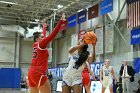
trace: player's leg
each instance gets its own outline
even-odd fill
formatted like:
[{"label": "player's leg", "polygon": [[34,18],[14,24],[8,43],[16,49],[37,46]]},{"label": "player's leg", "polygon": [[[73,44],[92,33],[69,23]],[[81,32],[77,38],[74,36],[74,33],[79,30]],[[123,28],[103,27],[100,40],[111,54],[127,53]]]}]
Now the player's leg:
[{"label": "player's leg", "polygon": [[82,88],[81,84],[74,84],[76,85],[72,86],[73,93],[82,93]]},{"label": "player's leg", "polygon": [[30,75],[28,75],[28,79],[29,83],[28,81],[30,92],[31,93],[38,93],[39,91],[32,79],[32,76]]},{"label": "player's leg", "polygon": [[30,87],[30,93],[38,93],[39,91],[37,87]]},{"label": "player's leg", "polygon": [[104,79],[102,83],[102,93],[104,93],[106,88],[108,85],[108,80]]},{"label": "player's leg", "polygon": [[72,87],[73,93],[82,93],[82,76],[73,76],[72,79],[73,80],[72,83]]},{"label": "player's leg", "polygon": [[109,87],[110,93],[113,93],[113,79],[109,79],[108,83]]},{"label": "player's leg", "polygon": [[83,85],[85,88],[87,93],[91,93],[90,90],[91,83],[89,73],[83,73],[82,76],[83,77],[82,81]]},{"label": "player's leg", "polygon": [[35,85],[30,79],[29,81],[29,85],[30,93],[38,93],[39,91],[37,87]]},{"label": "player's leg", "polygon": [[69,86],[63,81],[62,84],[62,93],[71,93],[71,87]]},{"label": "player's leg", "polygon": [[39,84],[38,86],[41,93],[51,93],[51,86],[49,81],[47,77],[48,76],[44,76],[40,79]]},{"label": "player's leg", "polygon": [[106,86],[105,88],[102,84],[102,93],[104,93],[106,88]]},{"label": "player's leg", "polygon": [[87,85],[85,87],[87,93],[91,93],[90,88],[91,84]]},{"label": "player's leg", "polygon": [[113,86],[111,84],[109,87],[110,93],[113,93]]}]

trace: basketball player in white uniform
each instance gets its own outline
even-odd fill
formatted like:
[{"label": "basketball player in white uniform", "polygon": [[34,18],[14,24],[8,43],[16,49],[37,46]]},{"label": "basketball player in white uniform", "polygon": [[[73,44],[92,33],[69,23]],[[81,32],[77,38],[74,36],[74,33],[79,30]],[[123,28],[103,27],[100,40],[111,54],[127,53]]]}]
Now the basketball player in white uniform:
[{"label": "basketball player in white uniform", "polygon": [[113,77],[115,81],[115,85],[117,81],[116,78],[113,67],[111,66],[110,65],[110,60],[106,59],[108,60],[105,60],[105,65],[103,66],[102,67],[100,71],[100,81],[102,84],[102,93],[104,93],[106,88],[107,88],[108,85],[109,87],[110,93],[113,93]]},{"label": "basketball player in white uniform", "polygon": [[95,56],[94,57],[95,49],[94,44],[93,47],[93,51],[94,51],[91,56],[89,56],[89,52],[87,51],[88,45],[86,45],[82,43],[82,44],[75,46],[77,47],[70,48],[69,53],[70,53],[69,58],[69,64],[64,73],[62,80],[63,80],[62,85],[62,93],[71,93],[71,89],[72,89],[74,93],[81,93],[82,89],[82,71],[83,71],[86,64],[87,58],[89,62],[92,62],[94,60]]}]

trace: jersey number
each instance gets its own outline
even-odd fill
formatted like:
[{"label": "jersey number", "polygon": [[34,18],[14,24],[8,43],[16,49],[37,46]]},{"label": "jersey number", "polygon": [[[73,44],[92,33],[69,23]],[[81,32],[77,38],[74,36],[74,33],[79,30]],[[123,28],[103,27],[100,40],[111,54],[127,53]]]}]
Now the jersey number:
[{"label": "jersey number", "polygon": [[105,70],[105,76],[109,76],[110,72],[109,70]]},{"label": "jersey number", "polygon": [[73,67],[74,69],[78,69],[78,66],[75,64]]},{"label": "jersey number", "polygon": [[37,48],[34,48],[33,51],[33,58],[37,58],[37,51],[36,53]]},{"label": "jersey number", "polygon": [[75,65],[73,67],[74,69],[78,69],[78,65],[77,67],[76,62],[78,59],[77,57],[73,57],[74,62],[75,60]]}]

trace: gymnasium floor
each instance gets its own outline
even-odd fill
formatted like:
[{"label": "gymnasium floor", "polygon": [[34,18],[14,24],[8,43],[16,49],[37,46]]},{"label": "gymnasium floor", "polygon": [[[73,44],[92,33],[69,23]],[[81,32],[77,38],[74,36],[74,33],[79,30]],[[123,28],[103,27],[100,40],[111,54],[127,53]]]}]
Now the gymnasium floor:
[{"label": "gymnasium floor", "polygon": [[0,89],[0,93],[30,93],[28,91],[16,89]]}]

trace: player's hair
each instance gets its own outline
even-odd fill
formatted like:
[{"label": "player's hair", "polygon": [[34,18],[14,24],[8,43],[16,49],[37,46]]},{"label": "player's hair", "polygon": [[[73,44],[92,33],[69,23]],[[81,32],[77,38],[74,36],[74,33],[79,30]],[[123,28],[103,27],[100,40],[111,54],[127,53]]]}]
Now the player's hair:
[{"label": "player's hair", "polygon": [[77,61],[75,63],[75,68],[77,69],[87,60],[89,53],[87,50],[88,46],[89,45],[84,45],[82,48],[82,52],[79,57]]},{"label": "player's hair", "polygon": [[112,62],[108,59],[106,59],[105,62]]},{"label": "player's hair", "polygon": [[33,38],[34,42],[36,42],[36,38],[40,38],[39,37],[41,33],[42,32],[34,32],[33,34]]}]

